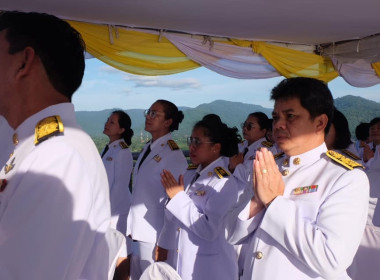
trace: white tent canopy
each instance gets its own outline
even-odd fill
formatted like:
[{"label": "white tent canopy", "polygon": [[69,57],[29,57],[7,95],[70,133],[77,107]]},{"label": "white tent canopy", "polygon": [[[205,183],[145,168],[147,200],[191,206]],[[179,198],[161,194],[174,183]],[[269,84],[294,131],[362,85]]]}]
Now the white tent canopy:
[{"label": "white tent canopy", "polygon": [[208,0],[68,0],[1,0],[0,5],[0,10],[15,10],[47,12],[66,19],[96,23],[169,30],[195,34],[254,40],[284,42],[315,45],[348,40],[359,39],[380,33],[380,0],[320,0],[316,1],[308,0]]},{"label": "white tent canopy", "polygon": [[[184,0],[35,0],[1,0],[0,5],[0,10],[38,11],[53,14],[64,19],[91,23],[111,25],[115,26],[163,31],[171,34],[180,33],[239,39],[254,41],[274,42],[312,46],[320,54],[329,58],[333,63],[336,70],[346,81],[355,86],[369,86],[380,83],[380,76],[374,69],[374,64],[380,61],[380,23],[380,0],[321,0],[317,1],[305,0]],[[195,56],[192,60],[215,71],[215,66],[209,63],[201,64],[205,60]],[[226,76],[232,71],[228,68]]]}]

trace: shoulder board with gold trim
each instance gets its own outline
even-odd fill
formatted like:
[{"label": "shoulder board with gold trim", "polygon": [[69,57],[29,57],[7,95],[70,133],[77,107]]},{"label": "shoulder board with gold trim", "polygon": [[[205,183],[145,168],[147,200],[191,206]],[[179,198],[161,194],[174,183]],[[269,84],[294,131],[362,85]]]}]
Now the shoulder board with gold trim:
[{"label": "shoulder board with gold trim", "polygon": [[168,140],[168,142],[167,142],[169,146],[171,149],[172,150],[178,150],[179,148],[177,144],[174,140]]},{"label": "shoulder board with gold trim", "polygon": [[35,128],[35,139],[34,141],[35,145],[36,145],[47,139],[52,136],[56,135],[63,132],[64,131],[64,127],[62,122],[60,116],[56,115],[57,116],[52,116],[45,118],[38,122]]},{"label": "shoulder board with gold trim", "polygon": [[187,168],[187,170],[192,170],[197,169],[198,165],[194,165],[191,163],[190,163]]},{"label": "shoulder board with gold trim", "polygon": [[217,175],[220,179],[226,177],[230,176],[230,172],[229,172],[225,169],[222,167],[217,167],[215,168],[214,169],[214,170]]},{"label": "shoulder board with gold trim", "polygon": [[284,152],[279,152],[281,153],[278,153],[274,155],[274,159],[276,159],[281,158],[284,154]]},{"label": "shoulder board with gold trim", "polygon": [[361,160],[361,158],[355,154],[350,151],[346,149],[343,149],[342,152],[350,157],[355,160]]},{"label": "shoulder board with gold trim", "polygon": [[273,143],[269,141],[262,141],[261,144],[266,147],[270,148],[273,147]]},{"label": "shoulder board with gold trim", "polygon": [[122,142],[119,142],[120,147],[123,149],[127,149],[129,147],[124,141],[120,141]]},{"label": "shoulder board with gold trim", "polygon": [[354,168],[359,167],[364,168],[363,165],[360,164],[332,150],[328,150],[326,153],[326,155],[335,161],[344,166],[348,169],[351,170]]}]

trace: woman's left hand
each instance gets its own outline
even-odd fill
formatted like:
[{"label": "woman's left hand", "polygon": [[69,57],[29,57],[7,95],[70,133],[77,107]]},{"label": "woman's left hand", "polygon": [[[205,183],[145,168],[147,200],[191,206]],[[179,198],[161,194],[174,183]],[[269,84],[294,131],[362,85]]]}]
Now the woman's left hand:
[{"label": "woman's left hand", "polygon": [[180,175],[178,183],[170,171],[164,169],[162,173],[161,174],[161,182],[169,198],[171,199],[179,192],[183,191],[184,189],[183,175]]}]

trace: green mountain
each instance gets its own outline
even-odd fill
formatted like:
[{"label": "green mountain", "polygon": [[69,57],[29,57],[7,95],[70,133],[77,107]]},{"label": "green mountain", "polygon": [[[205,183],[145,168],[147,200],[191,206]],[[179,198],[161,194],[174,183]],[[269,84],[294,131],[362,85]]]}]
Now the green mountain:
[{"label": "green mountain", "polygon": [[[184,107],[179,107],[184,113],[185,117],[178,131],[173,132],[173,137],[182,149],[187,149],[186,138],[190,135],[193,125],[205,115],[211,113],[219,115],[223,121],[229,126],[236,126],[240,129],[240,125],[246,118],[249,113],[260,111],[266,113],[270,118],[272,110],[271,108],[267,108],[257,105],[226,101],[222,100],[217,100],[207,104],[202,104],[194,108]],[[359,97],[348,95],[335,100],[336,107],[347,117],[353,139],[355,136],[355,128],[361,122],[368,122],[373,118],[380,115],[380,103],[372,101]],[[102,150],[109,139],[102,133],[105,121],[114,109],[109,109],[100,111],[80,111],[76,112],[77,118],[79,123],[83,128],[94,140],[99,150]],[[143,113],[145,109],[131,109],[125,110],[132,119],[132,128],[135,134],[132,140],[132,151],[140,151],[144,144],[149,138],[149,134],[144,131],[144,123],[145,119]]]},{"label": "green mountain", "polygon": [[335,105],[337,109],[343,113],[346,117],[348,121],[351,133],[352,138],[356,139],[355,136],[355,130],[356,126],[362,122],[369,122],[376,117],[380,117],[380,103],[379,103],[357,96],[348,95],[343,97],[335,99]]}]

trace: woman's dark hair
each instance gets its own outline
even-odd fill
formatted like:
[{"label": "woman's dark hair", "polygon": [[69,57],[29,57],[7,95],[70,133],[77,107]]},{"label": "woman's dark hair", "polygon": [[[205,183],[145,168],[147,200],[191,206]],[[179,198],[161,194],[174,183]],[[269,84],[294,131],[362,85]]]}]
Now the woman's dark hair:
[{"label": "woman's dark hair", "polygon": [[171,102],[170,101],[159,99],[161,100],[157,100],[156,102],[162,105],[164,109],[165,117],[165,119],[172,119],[173,121],[169,129],[170,131],[171,132],[175,130],[178,130],[179,126],[179,122],[180,124],[184,118],[184,115],[182,111],[178,110],[177,106]]},{"label": "woman's dark hair", "polygon": [[240,136],[236,127],[231,128],[221,121],[220,117],[214,114],[210,114],[205,116],[202,120],[197,122],[194,126],[193,129],[199,128],[203,129],[205,136],[209,137],[211,142],[217,143],[221,143],[221,150],[220,154],[223,156],[230,157],[238,153],[238,145],[241,141],[241,136]]},{"label": "woman's dark hair", "polygon": [[333,144],[333,148],[336,149],[345,149],[351,144],[352,144],[351,138],[351,134],[349,129],[349,125],[347,120],[343,113],[342,113],[338,110],[335,107],[331,124],[332,123],[334,125],[335,131],[335,139]]},{"label": "woman's dark hair", "polygon": [[355,135],[357,139],[358,140],[363,141],[367,141],[369,136],[369,131],[370,125],[369,123],[365,123],[361,122],[356,128],[355,131]]},{"label": "woman's dark hair", "polygon": [[116,110],[112,112],[111,115],[114,114],[118,115],[118,121],[120,128],[124,128],[125,130],[123,134],[122,133],[122,137],[126,143],[130,146],[132,142],[132,137],[134,134],[133,130],[131,128],[131,120],[128,114],[121,110]]},{"label": "woman's dark hair", "polygon": [[259,112],[249,113],[248,117],[254,117],[256,118],[261,130],[266,129],[268,129],[269,123],[269,119],[267,115],[265,113],[261,112]]}]

